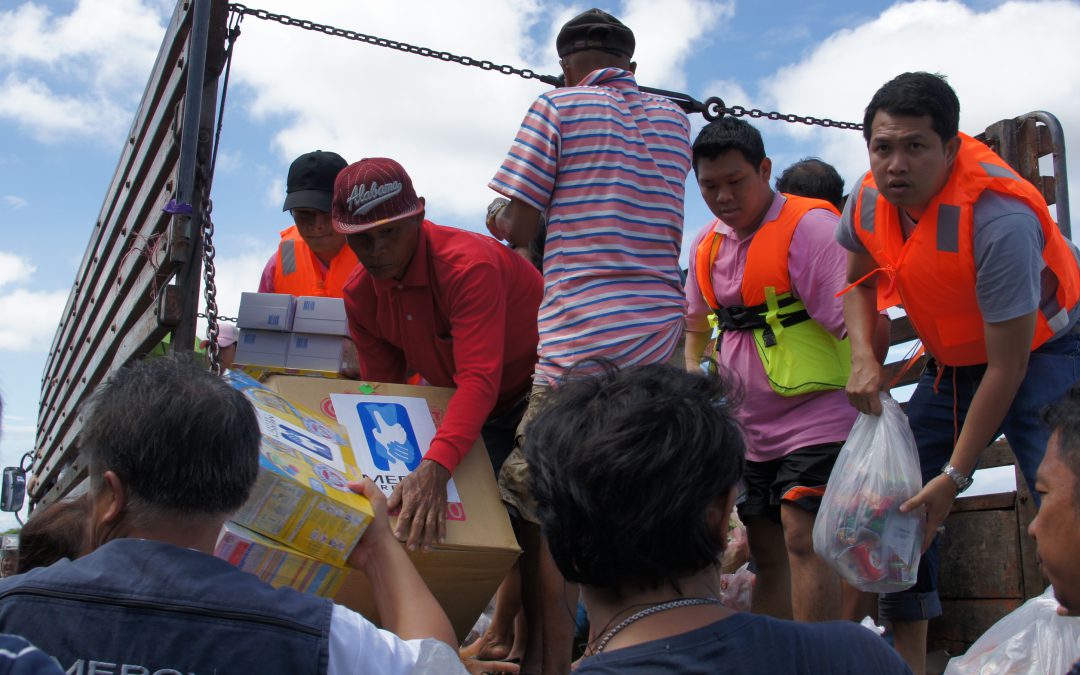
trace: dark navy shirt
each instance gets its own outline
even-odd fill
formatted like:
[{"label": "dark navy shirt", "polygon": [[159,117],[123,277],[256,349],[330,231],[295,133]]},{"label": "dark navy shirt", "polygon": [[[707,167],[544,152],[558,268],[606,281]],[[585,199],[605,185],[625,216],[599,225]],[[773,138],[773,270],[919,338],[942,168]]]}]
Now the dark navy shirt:
[{"label": "dark navy shirt", "polygon": [[799,623],[746,613],[741,613],[691,632],[603,653],[584,659],[574,675],[678,673],[682,674],[765,673],[769,675],[820,674],[840,675],[845,674],[910,675],[911,671],[894,650],[870,630],[852,622]]}]

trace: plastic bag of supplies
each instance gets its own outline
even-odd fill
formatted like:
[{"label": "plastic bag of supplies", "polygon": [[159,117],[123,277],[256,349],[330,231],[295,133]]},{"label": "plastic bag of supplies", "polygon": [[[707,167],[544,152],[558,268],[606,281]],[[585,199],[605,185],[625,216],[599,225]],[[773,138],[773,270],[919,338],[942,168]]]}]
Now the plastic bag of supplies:
[{"label": "plastic bag of supplies", "polygon": [[1041,596],[1031,599],[996,623],[972,645],[964,655],[950,660],[944,675],[1041,675],[1067,672],[1080,657],[1080,618],[1059,616],[1057,612],[1058,604],[1053,595],[1052,588],[1048,588]]},{"label": "plastic bag of supplies", "polygon": [[898,507],[916,494],[922,486],[918,454],[906,416],[894,399],[882,393],[882,415],[860,414],[834,465],[816,520],[813,532],[814,550],[847,581],[861,590],[872,592],[893,592],[910,588],[916,580],[925,525],[924,508],[903,515]]}]

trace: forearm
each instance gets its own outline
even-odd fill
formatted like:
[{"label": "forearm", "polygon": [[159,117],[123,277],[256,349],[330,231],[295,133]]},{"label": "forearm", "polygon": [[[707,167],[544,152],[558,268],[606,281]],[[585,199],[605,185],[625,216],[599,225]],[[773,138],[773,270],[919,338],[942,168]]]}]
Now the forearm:
[{"label": "forearm", "polygon": [[685,330],[685,340],[684,353],[686,368],[689,372],[698,372],[701,361],[704,355],[705,348],[711,335],[709,331],[695,331]]},{"label": "forearm", "polygon": [[400,544],[388,537],[367,558],[362,571],[367,577],[373,590],[375,605],[383,627],[404,639],[436,638],[452,646],[456,645],[456,637],[449,619],[420,576]]},{"label": "forearm", "polygon": [[997,432],[1011,405],[1026,373],[1027,357],[1009,364],[989,364],[972,400],[949,462],[963,475],[972,475],[982,451],[995,439]]},{"label": "forearm", "polygon": [[508,205],[500,210],[494,219],[495,223],[495,228],[507,242],[514,246],[528,246],[536,236],[540,226],[540,212],[529,204],[517,199],[511,199]]},{"label": "forearm", "polygon": [[879,315],[876,311],[876,288],[859,285],[850,289],[843,297],[843,312],[848,337],[850,341],[853,362],[865,362],[872,361],[880,363],[875,350]]}]

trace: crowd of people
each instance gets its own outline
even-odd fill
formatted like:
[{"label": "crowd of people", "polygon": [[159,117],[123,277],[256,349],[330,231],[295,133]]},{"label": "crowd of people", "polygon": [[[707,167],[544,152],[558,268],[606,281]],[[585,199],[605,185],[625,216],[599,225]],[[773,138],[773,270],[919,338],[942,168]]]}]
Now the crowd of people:
[{"label": "crowd of people", "polygon": [[[925,672],[927,621],[943,612],[937,592],[937,539],[955,498],[969,486],[981,452],[1003,432],[1042,511],[1030,528],[1063,612],[1080,613],[1080,388],[1080,270],[1076,248],[1059,230],[1039,192],[982,143],[959,132],[959,100],[942,76],[907,72],[881,86],[864,111],[869,170],[846,198],[837,170],[819,159],[802,160],[776,179],[759,130],[730,116],[707,124],[692,141],[687,115],[670,100],[640,91],[634,78],[635,35],[611,14],[591,9],[566,22],[555,41],[566,84],[536,98],[489,185],[498,195],[485,212],[489,236],[432,223],[406,169],[390,157],[348,162],[335,152],[314,151],[292,162],[283,209],[294,218],[261,276],[259,291],[344,298],[357,374],[370,381],[455,387],[449,407],[422,462],[386,499],[369,481],[349,486],[372,501],[376,519],[348,560],[371,580],[382,626],[330,601],[267,585],[212,556],[217,532],[251,492],[258,460],[259,426],[247,400],[216,377],[179,357],[154,358],[119,371],[95,392],[85,411],[79,446],[89,472],[89,493],[33,516],[23,534],[22,574],[0,583],[0,631],[22,635],[70,672],[521,672],[526,673]],[[812,530],[833,466],[858,414],[879,415],[891,307],[903,306],[930,359],[906,410],[919,452],[924,487],[900,509],[926,513],[925,549],[914,588],[878,598],[847,585],[813,549]],[[427,550],[446,536],[447,481],[478,438],[482,438],[524,553],[497,594],[494,621],[463,660],[448,620],[402,549]],[[718,569],[733,508],[745,524],[756,576],[749,613],[721,605]],[[686,183],[690,175],[715,219],[689,246],[689,272],[680,270]],[[589,627],[582,658],[574,665],[574,607],[582,602]],[[855,622],[875,608],[890,627],[893,646]]]}]

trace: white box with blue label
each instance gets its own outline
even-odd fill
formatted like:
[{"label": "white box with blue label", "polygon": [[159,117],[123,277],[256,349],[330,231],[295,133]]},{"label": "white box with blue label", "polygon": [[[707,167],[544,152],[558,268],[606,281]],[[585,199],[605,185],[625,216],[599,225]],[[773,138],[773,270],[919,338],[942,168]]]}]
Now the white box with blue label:
[{"label": "white box with blue label", "polygon": [[295,296],[287,294],[261,293],[243,292],[237,317],[237,327],[242,328],[286,332],[293,330],[293,323],[296,304]]},{"label": "white box with blue label", "polygon": [[348,327],[343,298],[332,297],[301,296],[297,298],[292,331],[296,333],[321,334],[325,335],[348,336]]},{"label": "white box with blue label", "polygon": [[239,365],[245,365],[275,367],[285,367],[291,334],[273,331],[259,330],[243,328],[239,334],[234,362]]},{"label": "white box with blue label", "polygon": [[290,369],[324,371],[336,373],[340,370],[344,353],[344,337],[333,335],[298,333],[293,333],[289,335],[288,350],[286,355],[285,366]]},{"label": "white box with blue label", "polygon": [[262,434],[258,476],[251,495],[232,520],[263,535],[322,561],[342,566],[374,516],[371,506],[365,497],[352,493],[347,483],[361,480],[363,476],[349,443],[338,430],[336,423],[327,424],[316,414],[292,403],[240,371],[228,371],[225,376],[230,385],[242,392],[254,406]]}]

